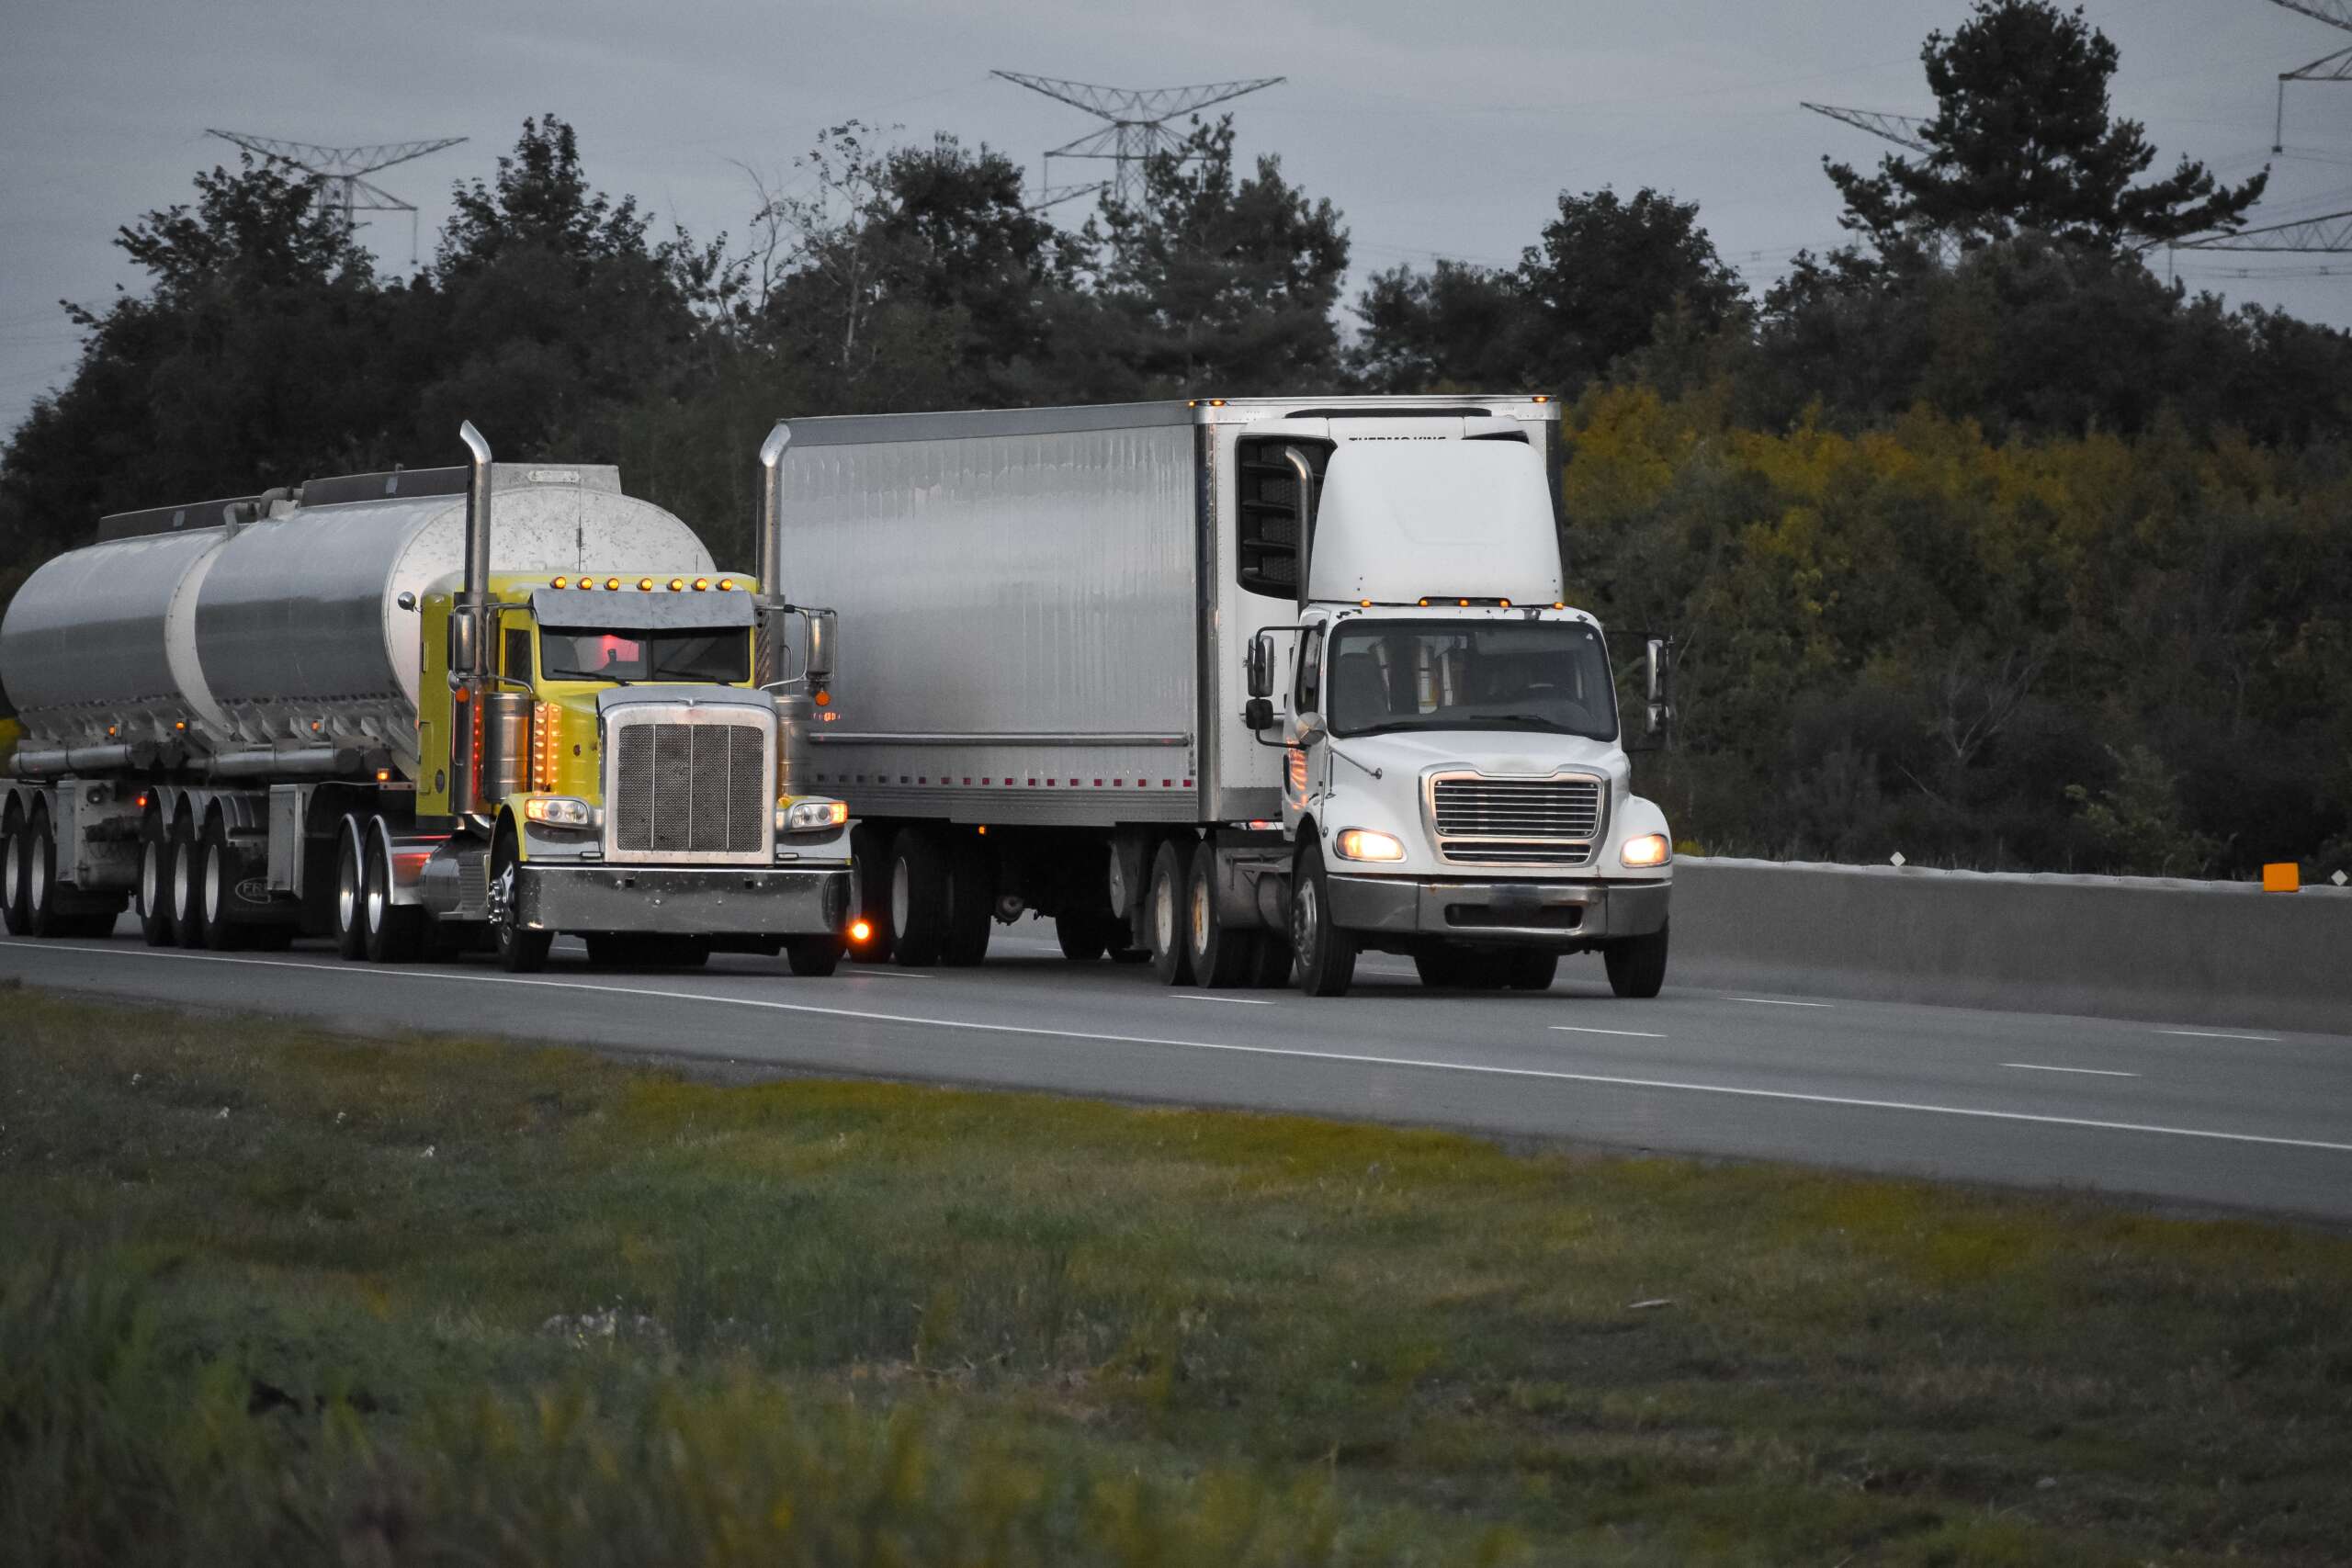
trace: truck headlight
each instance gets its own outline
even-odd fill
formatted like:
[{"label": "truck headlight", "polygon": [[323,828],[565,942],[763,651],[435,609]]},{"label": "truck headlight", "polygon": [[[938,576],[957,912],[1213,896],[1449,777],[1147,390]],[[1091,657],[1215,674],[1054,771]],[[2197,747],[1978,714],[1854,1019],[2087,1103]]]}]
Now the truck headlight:
[{"label": "truck headlight", "polygon": [[779,806],[776,815],[776,831],[781,832],[797,832],[819,831],[840,827],[847,821],[850,810],[844,801],[810,797],[786,807]]},{"label": "truck headlight", "polygon": [[585,800],[571,796],[533,795],[526,798],[525,814],[527,820],[533,823],[555,828],[587,829],[593,826],[593,809]]},{"label": "truck headlight", "polygon": [[1665,835],[1653,833],[1631,838],[1624,844],[1621,852],[1621,861],[1624,866],[1634,868],[1656,867],[1668,863],[1671,857],[1670,842]]},{"label": "truck headlight", "polygon": [[1343,859],[1375,862],[1396,862],[1405,859],[1406,851],[1403,842],[1396,836],[1374,830],[1351,828],[1340,830],[1335,840],[1336,852]]}]

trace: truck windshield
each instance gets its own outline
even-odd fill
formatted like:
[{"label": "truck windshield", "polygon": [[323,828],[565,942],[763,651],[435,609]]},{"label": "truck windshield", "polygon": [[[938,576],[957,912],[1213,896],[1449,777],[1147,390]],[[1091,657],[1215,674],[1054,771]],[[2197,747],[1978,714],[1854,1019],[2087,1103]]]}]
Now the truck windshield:
[{"label": "truck windshield", "polygon": [[1531,621],[1357,622],[1342,622],[1330,635],[1327,718],[1332,734],[1342,737],[1408,730],[1513,729],[1568,734],[1609,741],[1619,732],[1614,691],[1600,635],[1585,623]]},{"label": "truck windshield", "polygon": [[632,682],[664,681],[729,683],[746,680],[750,672],[750,638],[741,627],[712,630],[657,630],[546,627],[541,630],[541,671],[546,679]]}]

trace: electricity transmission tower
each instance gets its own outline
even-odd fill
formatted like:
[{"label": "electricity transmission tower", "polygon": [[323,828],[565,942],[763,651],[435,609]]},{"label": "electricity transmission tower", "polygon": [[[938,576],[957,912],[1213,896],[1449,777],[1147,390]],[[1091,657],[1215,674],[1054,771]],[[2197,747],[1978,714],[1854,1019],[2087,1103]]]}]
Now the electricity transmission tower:
[{"label": "electricity transmission tower", "polygon": [[[2290,81],[2339,82],[2352,81],[2352,48],[2346,48],[2278,76],[2278,103],[2274,130],[2273,153],[2283,152],[2283,112],[2285,85]],[[2352,31],[2352,0],[2272,0],[2273,4],[2347,31]]]},{"label": "electricity transmission tower", "polygon": [[336,148],[210,129],[207,133],[310,175],[315,182],[319,205],[341,213],[347,226],[356,226],[353,214],[359,211],[407,212],[412,219],[412,265],[416,262],[417,208],[367,180],[364,176],[460,143],[468,139],[461,137]]},{"label": "electricity transmission tower", "polygon": [[1046,179],[1043,194],[1056,201],[1084,193],[1086,187],[1051,186],[1051,161],[1057,157],[1111,160],[1115,164],[1112,180],[1096,189],[1108,189],[1121,204],[1134,206],[1142,197],[1144,161],[1155,152],[1178,151],[1182,143],[1166,122],[1199,109],[1282,83],[1282,77],[1148,89],[1111,87],[996,70],[991,74],[1082,109],[1108,122],[1103,128],[1045,153]]},{"label": "electricity transmission tower", "polygon": [[2352,209],[2249,229],[2181,240],[2174,244],[2177,250],[2298,253],[2341,253],[2352,251]]},{"label": "electricity transmission tower", "polygon": [[1923,154],[1931,150],[1918,136],[1918,130],[1926,122],[1922,118],[1828,106],[1801,101],[1802,107],[1853,126]]}]

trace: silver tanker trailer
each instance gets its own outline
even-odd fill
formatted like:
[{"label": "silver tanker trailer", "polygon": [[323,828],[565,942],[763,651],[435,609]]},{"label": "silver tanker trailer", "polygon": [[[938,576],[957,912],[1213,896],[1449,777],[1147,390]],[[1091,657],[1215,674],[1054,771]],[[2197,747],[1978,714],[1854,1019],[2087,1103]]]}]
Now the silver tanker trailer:
[{"label": "silver tanker trailer", "polygon": [[134,902],[148,942],[195,947],[282,946],[300,933],[331,934],[344,956],[390,962],[483,944],[518,970],[539,967],[557,931],[582,934],[598,961],[699,962],[713,947],[788,953],[796,973],[830,973],[852,918],[847,807],[799,789],[805,738],[830,676],[832,617],[786,604],[775,592],[774,531],[763,530],[759,577],[722,573],[684,521],[622,492],[612,467],[499,464],[469,424],[469,467],[314,479],[291,491],[109,516],[95,543],[49,561],[27,581],[0,625],[0,672],[26,732],[0,784],[0,912],[13,933],[103,935]]}]

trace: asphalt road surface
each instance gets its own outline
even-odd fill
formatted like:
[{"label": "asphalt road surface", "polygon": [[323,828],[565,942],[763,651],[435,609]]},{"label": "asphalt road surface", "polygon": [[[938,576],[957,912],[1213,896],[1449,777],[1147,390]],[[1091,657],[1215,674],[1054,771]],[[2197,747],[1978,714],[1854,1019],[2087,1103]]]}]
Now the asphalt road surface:
[{"label": "asphalt road surface", "polygon": [[301,1017],[356,1031],[457,1030],[813,1072],[932,1080],[1452,1126],[1619,1148],[1747,1157],[2006,1184],[2086,1189],[2352,1221],[2352,1037],[1829,999],[1807,994],[1800,974],[1781,990],[1744,994],[1676,988],[1647,1003],[1611,998],[1597,957],[1568,959],[1549,995],[1430,992],[1403,960],[1368,955],[1349,998],[1317,1001],[1290,991],[1166,989],[1144,968],[1063,962],[1045,924],[998,927],[988,964],[962,971],[848,965],[829,980],[792,978],[780,960],[719,955],[705,971],[592,970],[578,942],[563,942],[544,975],[508,976],[486,959],[392,967],[345,963],[308,943],[286,954],[214,954],[145,948],[127,918],[110,941],[0,941],[0,974],[75,992]]}]

